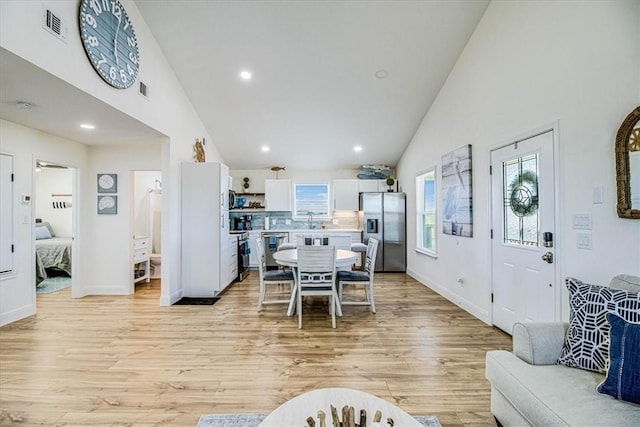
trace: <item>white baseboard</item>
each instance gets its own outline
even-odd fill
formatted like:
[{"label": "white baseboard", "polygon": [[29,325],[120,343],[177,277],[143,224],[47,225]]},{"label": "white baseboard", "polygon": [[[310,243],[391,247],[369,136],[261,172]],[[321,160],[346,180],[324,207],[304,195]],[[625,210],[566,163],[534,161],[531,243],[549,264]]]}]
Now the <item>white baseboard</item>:
[{"label": "white baseboard", "polygon": [[459,295],[452,292],[445,287],[437,283],[436,281],[417,273],[414,269],[407,269],[407,274],[422,284],[445,298],[454,304],[458,306],[485,323],[491,326],[491,320],[488,311],[478,306],[474,303],[466,299]]},{"label": "white baseboard", "polygon": [[160,301],[160,306],[169,306],[176,302],[182,298],[182,290],[178,290],[168,296],[164,295],[161,296]]},{"label": "white baseboard", "polygon": [[36,308],[34,304],[29,304],[29,305],[22,307],[0,315],[0,327],[5,325],[22,319],[36,314]]},{"label": "white baseboard", "polygon": [[95,287],[86,287],[82,289],[82,296],[99,295],[130,295],[131,293],[127,287],[111,287],[97,286]]}]

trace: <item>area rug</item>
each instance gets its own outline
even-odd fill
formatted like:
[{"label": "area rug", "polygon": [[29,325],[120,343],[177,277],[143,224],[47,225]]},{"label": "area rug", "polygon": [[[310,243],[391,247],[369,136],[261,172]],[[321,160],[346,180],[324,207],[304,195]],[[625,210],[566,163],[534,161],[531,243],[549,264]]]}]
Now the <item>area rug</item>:
[{"label": "area rug", "polygon": [[184,297],[179,300],[172,305],[212,305],[216,303],[219,299],[219,297]]},{"label": "area rug", "polygon": [[[225,414],[203,415],[200,418],[196,427],[256,427],[266,418],[267,414],[246,414]],[[437,418],[432,416],[416,416],[415,419],[425,427],[442,427]]]},{"label": "area rug", "polygon": [[71,286],[71,277],[66,277],[60,276],[58,277],[50,277],[41,282],[36,288],[36,294],[48,294],[67,288]]}]

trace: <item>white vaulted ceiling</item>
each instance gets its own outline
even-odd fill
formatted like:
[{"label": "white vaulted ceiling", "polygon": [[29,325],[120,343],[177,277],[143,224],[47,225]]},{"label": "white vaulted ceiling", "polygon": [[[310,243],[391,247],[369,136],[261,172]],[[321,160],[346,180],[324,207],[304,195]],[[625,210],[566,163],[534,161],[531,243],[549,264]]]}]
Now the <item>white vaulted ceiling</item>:
[{"label": "white vaulted ceiling", "polygon": [[[488,5],[490,0],[402,1],[268,1],[134,0],[225,162],[233,169],[257,169],[276,165],[296,169],[333,169],[356,168],[370,164],[395,166],[448,76]],[[88,144],[129,143],[157,138],[159,133],[5,50],[0,48],[0,117],[56,135]],[[102,119],[94,133],[79,131],[78,122],[87,112]],[[33,110],[23,110],[16,105],[21,99],[35,103]],[[251,70],[252,80],[243,82],[239,76],[242,70]],[[154,71],[141,68],[141,80]],[[150,87],[151,94],[162,92],[162,87]],[[268,154],[261,151],[263,144],[270,147]],[[360,153],[353,152],[354,145],[363,147]],[[377,71],[387,75],[377,79]]]},{"label": "white vaulted ceiling", "polygon": [[[356,168],[364,164],[382,164],[395,165],[442,86],[488,5],[489,0],[413,1],[246,1],[136,0],[137,5],[227,164],[234,169],[252,169],[281,164],[295,169]],[[251,70],[252,80],[243,82],[238,76],[242,70]],[[387,73],[387,78],[377,78],[375,74],[382,69]],[[364,147],[361,153],[353,153],[355,145]],[[265,154],[260,149],[265,144],[272,150]]]}]

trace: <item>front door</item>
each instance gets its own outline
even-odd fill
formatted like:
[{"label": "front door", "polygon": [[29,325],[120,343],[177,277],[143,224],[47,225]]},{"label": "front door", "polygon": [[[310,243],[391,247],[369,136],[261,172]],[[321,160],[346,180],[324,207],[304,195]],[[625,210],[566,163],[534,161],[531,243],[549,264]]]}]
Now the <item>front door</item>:
[{"label": "front door", "polygon": [[556,305],[555,263],[554,257],[555,217],[553,130],[543,133],[495,150],[491,152],[492,230],[492,324],[510,334],[515,322],[555,321]]}]

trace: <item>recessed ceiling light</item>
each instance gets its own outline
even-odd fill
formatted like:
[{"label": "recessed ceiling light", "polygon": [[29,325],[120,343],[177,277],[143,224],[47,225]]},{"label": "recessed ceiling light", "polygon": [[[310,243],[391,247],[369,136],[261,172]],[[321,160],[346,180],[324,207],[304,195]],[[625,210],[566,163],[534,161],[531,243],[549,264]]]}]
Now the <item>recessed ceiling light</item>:
[{"label": "recessed ceiling light", "polygon": [[363,147],[359,145],[358,145],[353,148],[354,153],[355,152],[361,152],[363,149]]},{"label": "recessed ceiling light", "polygon": [[384,69],[382,69],[375,72],[375,77],[379,79],[385,79],[388,75],[388,71]]},{"label": "recessed ceiling light", "polygon": [[84,124],[80,124],[80,126],[81,128],[91,130],[95,129],[95,126],[91,124],[83,123]]},{"label": "recessed ceiling light", "polygon": [[267,146],[265,145],[261,147],[261,150],[264,152],[269,152],[270,150],[271,149]]},{"label": "recessed ceiling light", "polygon": [[245,71],[241,71],[240,74],[241,79],[245,80],[249,80],[253,77],[252,76],[251,72],[244,70]]}]

